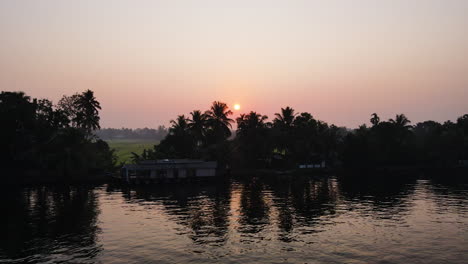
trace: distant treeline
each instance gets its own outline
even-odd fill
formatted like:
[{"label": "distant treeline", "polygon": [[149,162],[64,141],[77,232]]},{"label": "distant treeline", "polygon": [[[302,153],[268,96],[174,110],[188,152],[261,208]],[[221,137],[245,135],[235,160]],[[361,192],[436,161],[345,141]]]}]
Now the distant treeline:
[{"label": "distant treeline", "polygon": [[143,128],[132,129],[128,128],[119,128],[121,129],[113,128],[103,128],[94,132],[100,138],[104,140],[132,139],[139,139],[158,140],[162,140],[168,133],[168,129],[164,126],[159,126],[157,129]]},{"label": "distant treeline", "polygon": [[[242,114],[236,120],[230,119],[232,113],[224,102],[214,102],[210,109],[204,112],[197,110],[191,112],[189,116],[181,115],[171,122],[169,133],[159,144],[134,157],[134,163],[144,159],[175,158],[190,158],[213,159],[234,168],[270,168],[287,169],[296,168],[302,164],[326,164],[326,167],[363,169],[374,168],[445,168],[466,167],[468,158],[468,115],[461,116],[455,122],[447,121],[443,124],[433,121],[427,121],[412,125],[409,119],[402,113],[393,118],[382,122],[376,112],[370,116],[370,127],[364,124],[355,130],[328,124],[315,118],[308,112],[296,113],[292,107],[281,108],[272,121],[268,121],[267,116],[254,112]],[[234,139],[230,139],[233,122],[237,123],[236,135]]]},{"label": "distant treeline", "polygon": [[64,97],[55,105],[47,99],[37,99],[29,97],[22,92],[0,92],[0,138],[1,146],[0,151],[1,181],[8,182],[65,181],[81,180],[91,175],[103,174],[107,171],[115,170],[115,157],[113,152],[105,141],[101,140],[94,135],[93,131],[100,128],[99,121],[100,121],[99,112],[101,108],[92,91],[88,90],[82,93]]}]

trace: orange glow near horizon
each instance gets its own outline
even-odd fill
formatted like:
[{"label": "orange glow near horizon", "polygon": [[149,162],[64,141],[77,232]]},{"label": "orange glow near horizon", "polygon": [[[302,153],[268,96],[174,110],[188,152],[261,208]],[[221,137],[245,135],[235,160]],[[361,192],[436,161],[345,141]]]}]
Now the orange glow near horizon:
[{"label": "orange glow near horizon", "polygon": [[468,112],[468,17],[468,1],[405,1],[345,0],[289,1],[246,0],[236,1],[151,1],[124,1],[106,0],[58,1],[54,0],[28,1],[2,0],[0,4],[0,90],[21,91],[34,98],[47,98],[57,103],[63,95],[71,95],[92,89],[101,105],[100,126],[104,128],[156,128],[160,125],[170,126],[169,120],[197,109],[203,111],[209,109],[213,101],[226,102],[235,117],[253,111],[269,117],[269,121],[286,106],[293,107],[296,113],[309,112],[316,118],[335,125],[356,128],[369,121],[371,113],[378,113],[383,121],[403,112],[414,124],[429,119],[440,122],[451,121]]}]

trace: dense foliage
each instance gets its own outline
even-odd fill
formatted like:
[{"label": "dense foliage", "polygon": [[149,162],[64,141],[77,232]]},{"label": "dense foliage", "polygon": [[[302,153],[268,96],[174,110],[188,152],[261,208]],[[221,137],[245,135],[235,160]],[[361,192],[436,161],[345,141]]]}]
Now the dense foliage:
[{"label": "dense foliage", "polygon": [[69,96],[64,96],[57,105],[46,99],[32,99],[21,92],[1,92],[0,97],[0,121],[2,125],[0,139],[1,143],[0,156],[4,179],[8,181],[65,179],[66,180],[83,178],[91,174],[101,173],[107,170],[113,169],[115,158],[107,143],[94,136],[93,131],[100,128],[99,123],[99,112],[101,108],[92,91],[88,90],[82,93]]},{"label": "dense foliage", "polygon": [[372,126],[369,128],[363,125],[347,135],[345,142],[345,147],[342,159],[348,167],[360,168],[367,167],[407,167],[444,168],[462,166],[466,166],[468,155],[468,114],[458,118],[456,123],[448,121],[443,124],[433,121],[427,121],[419,123],[414,126],[410,126],[410,121],[403,114],[397,115],[395,119],[391,119],[387,121],[381,122],[377,114],[373,114],[371,120]]},{"label": "dense foliage", "polygon": [[413,126],[406,116],[401,114],[387,121],[381,121],[377,114],[372,114],[370,120],[371,126],[363,125],[353,130],[335,126],[314,118],[309,112],[297,113],[290,107],[281,108],[280,112],[275,114],[275,118],[270,123],[267,116],[254,112],[242,114],[236,119],[237,124],[236,137],[230,139],[233,120],[229,118],[232,114],[224,103],[214,102],[209,111],[203,112],[196,110],[190,113],[189,117],[181,115],[171,122],[168,135],[160,144],[149,150],[145,150],[141,155],[134,155],[134,161],[137,162],[142,159],[167,158],[197,158],[218,160],[233,167],[246,168],[294,168],[301,164],[324,164],[328,167],[361,168],[408,167],[441,168],[467,166],[468,140],[468,114],[458,118],[456,124],[448,121],[443,124],[432,121],[426,121]]},{"label": "dense foliage", "polygon": [[134,161],[137,162],[142,159],[190,158],[199,158],[212,160],[216,160],[223,164],[229,163],[231,151],[228,139],[231,135],[231,131],[233,120],[228,117],[233,114],[228,108],[226,104],[221,102],[213,102],[211,108],[203,113],[199,109],[190,113],[190,118],[180,114],[175,120],[170,120],[171,124],[168,135],[157,145],[152,149],[146,150],[140,155],[135,154]]},{"label": "dense foliage", "polygon": [[[454,122],[448,121],[442,124],[434,121],[426,121],[413,125],[403,113],[383,122],[376,113],[371,115],[370,126],[363,125],[353,130],[328,124],[315,118],[308,112],[296,113],[292,107],[282,108],[270,122],[267,116],[254,112],[239,115],[235,120],[231,118],[233,114],[225,103],[215,101],[207,111],[194,110],[188,116],[182,115],[171,121],[171,126],[167,131],[163,126],[156,129],[110,129],[100,132],[99,115],[100,105],[91,90],[82,93],[64,97],[55,105],[47,99],[33,99],[20,92],[1,92],[0,97],[0,120],[2,124],[0,158],[5,177],[9,180],[20,179],[23,175],[41,177],[54,177],[62,179],[71,179],[115,169],[115,155],[106,142],[96,137],[96,132],[110,138],[137,135],[142,138],[152,138],[165,136],[158,145],[133,155],[133,162],[150,159],[193,158],[218,161],[223,166],[228,165],[235,168],[266,168],[285,169],[296,168],[301,164],[320,164],[335,168],[393,168],[398,167],[443,168],[468,167],[468,115],[461,116]],[[238,125],[233,137],[232,126],[235,121]]]}]

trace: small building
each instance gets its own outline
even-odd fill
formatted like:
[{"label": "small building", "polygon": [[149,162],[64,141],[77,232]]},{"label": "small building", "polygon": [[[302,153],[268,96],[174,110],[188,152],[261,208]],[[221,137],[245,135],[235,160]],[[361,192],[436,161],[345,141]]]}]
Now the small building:
[{"label": "small building", "polygon": [[122,167],[121,174],[123,180],[130,183],[147,183],[154,182],[175,181],[201,179],[209,179],[215,177],[217,174],[217,161],[206,161],[190,159],[164,159],[162,160],[147,160],[143,161],[138,164],[127,164]]}]

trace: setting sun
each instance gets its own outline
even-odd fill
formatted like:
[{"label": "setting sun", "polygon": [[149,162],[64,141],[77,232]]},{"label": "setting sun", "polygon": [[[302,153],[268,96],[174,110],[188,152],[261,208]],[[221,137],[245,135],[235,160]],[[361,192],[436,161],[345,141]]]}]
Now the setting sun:
[{"label": "setting sun", "polygon": [[235,110],[240,110],[241,106],[240,108],[240,104],[235,104],[234,107]]}]

